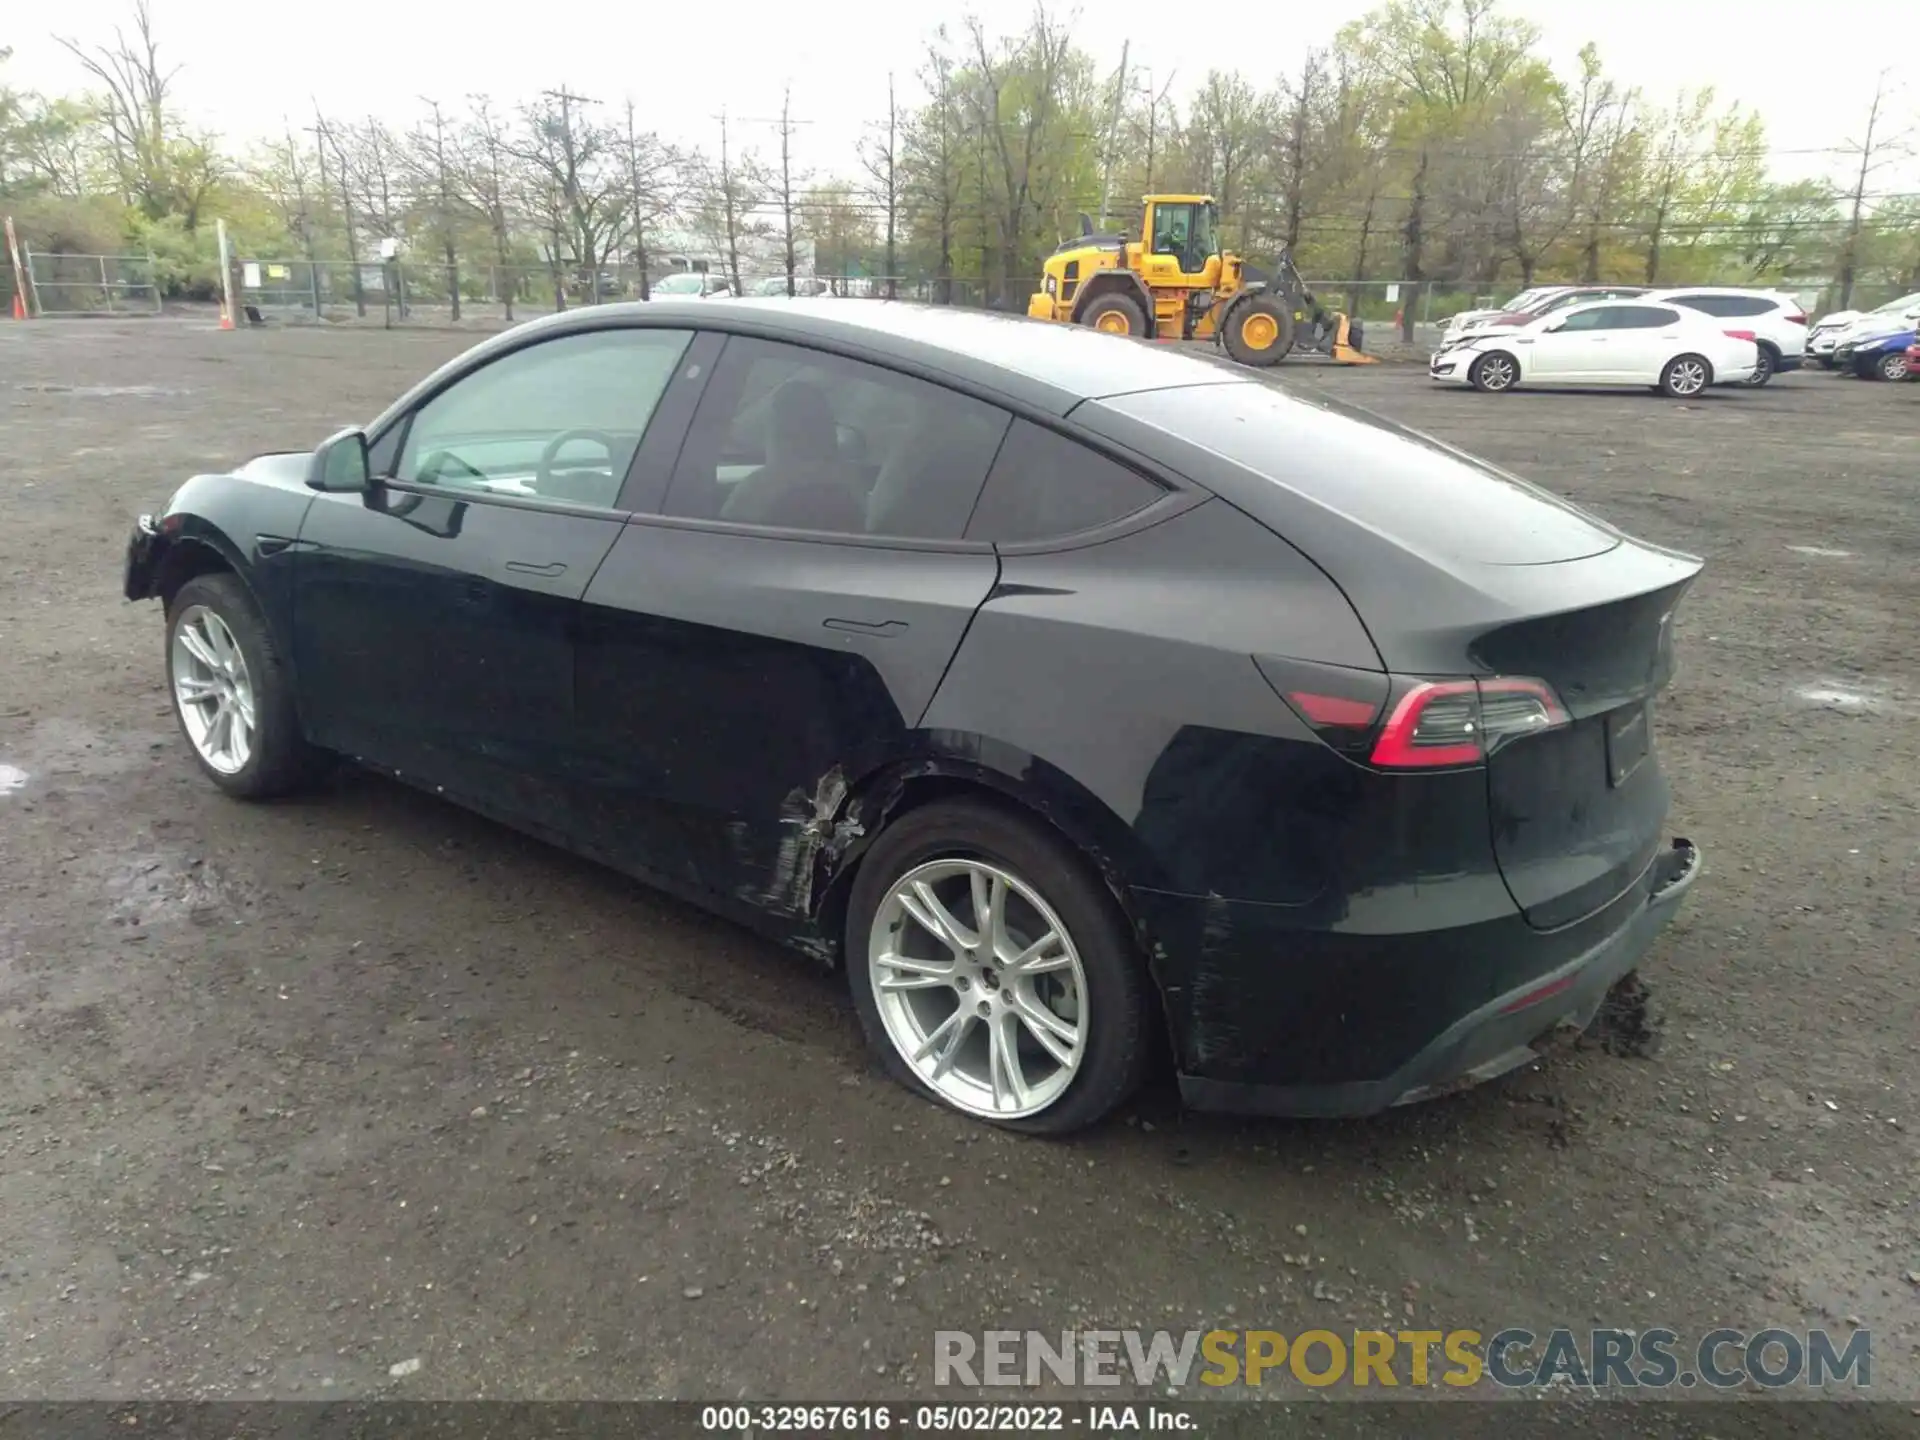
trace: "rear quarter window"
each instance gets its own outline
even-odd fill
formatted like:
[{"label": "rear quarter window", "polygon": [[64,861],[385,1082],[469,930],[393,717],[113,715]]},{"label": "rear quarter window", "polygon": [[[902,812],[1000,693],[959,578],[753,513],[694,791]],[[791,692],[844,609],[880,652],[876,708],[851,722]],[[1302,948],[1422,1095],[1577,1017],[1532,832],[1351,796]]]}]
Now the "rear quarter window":
[{"label": "rear quarter window", "polygon": [[1059,538],[1091,530],[1137,513],[1168,493],[1161,485],[1079,443],[1030,422],[1016,421],[1006,438],[966,530],[967,540],[1012,543]]}]

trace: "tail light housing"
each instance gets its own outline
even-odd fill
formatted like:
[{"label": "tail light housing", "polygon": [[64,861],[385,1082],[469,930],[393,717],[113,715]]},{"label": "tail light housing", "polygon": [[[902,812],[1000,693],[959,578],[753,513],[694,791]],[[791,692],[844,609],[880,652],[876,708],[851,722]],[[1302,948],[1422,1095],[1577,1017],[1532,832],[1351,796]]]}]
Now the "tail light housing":
[{"label": "tail light housing", "polygon": [[1788,313],[1783,317],[1787,322],[1806,326],[1809,322],[1809,317],[1804,313],[1800,312]]},{"label": "tail light housing", "polygon": [[1330,747],[1356,761],[1388,770],[1427,770],[1481,765],[1505,743],[1569,724],[1569,714],[1550,684],[1533,677],[1423,679],[1262,657],[1255,663],[1298,716]]},{"label": "tail light housing", "polygon": [[1728,337],[1751,343],[1756,341],[1756,333],[1749,330],[1741,330],[1729,329],[1724,332]]},{"label": "tail light housing", "polygon": [[1370,751],[1370,764],[1388,769],[1429,769],[1481,764],[1504,743],[1568,724],[1568,714],[1550,685],[1541,680],[1523,677],[1502,677],[1482,680],[1415,681],[1407,684],[1396,700]]}]

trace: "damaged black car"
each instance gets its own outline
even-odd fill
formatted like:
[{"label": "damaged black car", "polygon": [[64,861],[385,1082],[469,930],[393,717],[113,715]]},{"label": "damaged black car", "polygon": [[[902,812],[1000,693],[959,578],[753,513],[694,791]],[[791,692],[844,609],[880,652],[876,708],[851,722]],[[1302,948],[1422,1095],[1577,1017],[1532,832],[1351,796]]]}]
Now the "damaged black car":
[{"label": "damaged black car", "polygon": [[892,1075],[953,1110],[1021,1130],[1063,1133],[1106,1115],[1165,1049],[1195,1106],[1296,1115],[1366,1114],[1502,1073],[1593,1017],[1610,987],[1635,968],[1699,872],[1697,851],[1665,830],[1669,796],[1651,737],[1651,707],[1673,672],[1672,616],[1701,562],[1648,544],[1439,442],[1194,353],[1021,319],[931,307],[779,300],[600,306],[517,327],[454,359],[364,428],[189,481],[129,539],[124,593],[165,605],[165,674],[187,747],[212,784],[245,800],[289,793],[346,759],[402,779],[731,915],[846,973],[864,1030]]}]

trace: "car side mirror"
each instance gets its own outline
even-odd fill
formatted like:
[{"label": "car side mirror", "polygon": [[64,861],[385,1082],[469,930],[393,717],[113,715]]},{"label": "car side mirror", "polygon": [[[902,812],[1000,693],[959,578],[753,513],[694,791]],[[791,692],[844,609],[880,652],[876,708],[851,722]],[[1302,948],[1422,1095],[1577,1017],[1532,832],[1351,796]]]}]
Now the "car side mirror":
[{"label": "car side mirror", "polygon": [[1560,331],[1565,327],[1566,321],[1562,319],[1549,321],[1542,327],[1543,333],[1552,333]]},{"label": "car side mirror", "polygon": [[311,457],[307,478],[308,487],[319,491],[352,493],[364,492],[370,487],[370,466],[366,434],[360,429],[347,429],[337,433],[318,446]]}]

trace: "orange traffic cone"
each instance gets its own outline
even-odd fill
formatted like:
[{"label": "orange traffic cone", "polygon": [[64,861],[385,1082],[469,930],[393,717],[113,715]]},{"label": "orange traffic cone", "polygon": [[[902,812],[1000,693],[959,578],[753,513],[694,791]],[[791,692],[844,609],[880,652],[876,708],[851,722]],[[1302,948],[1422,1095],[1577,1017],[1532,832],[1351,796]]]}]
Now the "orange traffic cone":
[{"label": "orange traffic cone", "polygon": [[223,331],[232,331],[235,327],[232,315],[224,304],[221,309],[219,329]]},{"label": "orange traffic cone", "polygon": [[13,296],[12,309],[12,318],[19,321],[28,319],[22,295],[17,290]]}]

